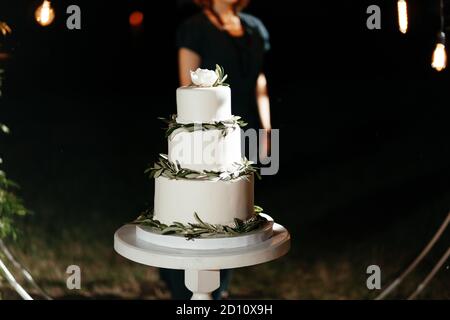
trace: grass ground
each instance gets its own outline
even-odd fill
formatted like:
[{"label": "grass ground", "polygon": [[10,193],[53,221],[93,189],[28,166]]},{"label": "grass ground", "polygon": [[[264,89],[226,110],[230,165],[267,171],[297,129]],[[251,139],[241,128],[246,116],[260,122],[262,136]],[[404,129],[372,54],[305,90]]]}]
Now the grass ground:
[{"label": "grass ground", "polygon": [[[442,208],[449,198],[447,193],[435,202],[436,209],[442,212],[433,218],[426,219],[426,213],[420,208],[408,217],[408,221],[401,221],[378,233],[371,233],[369,227],[366,236],[356,235],[344,230],[345,236],[333,227],[334,220],[306,222],[300,227],[291,228],[293,242],[291,252],[280,260],[256,266],[234,270],[230,291],[231,299],[372,299],[380,292],[368,290],[366,286],[366,267],[371,264],[380,265],[382,272],[382,285],[386,286],[421,250],[445,216]],[[163,282],[159,280],[158,269],[129,262],[115,253],[112,246],[112,234],[121,221],[84,221],[72,227],[68,221],[57,219],[48,224],[38,223],[39,217],[35,215],[26,222],[21,240],[10,246],[18,260],[27,267],[40,285],[55,299],[169,299],[170,295]],[[405,298],[412,292],[444,251],[450,237],[446,236],[439,243],[430,255],[394,294],[391,298]],[[420,299],[450,299],[450,276],[448,262],[421,295]],[[66,288],[66,267],[72,264],[80,265],[82,274],[82,290],[70,290]],[[3,282],[0,287],[4,299],[14,299],[18,296]],[[67,227],[61,227],[65,222]]]}]

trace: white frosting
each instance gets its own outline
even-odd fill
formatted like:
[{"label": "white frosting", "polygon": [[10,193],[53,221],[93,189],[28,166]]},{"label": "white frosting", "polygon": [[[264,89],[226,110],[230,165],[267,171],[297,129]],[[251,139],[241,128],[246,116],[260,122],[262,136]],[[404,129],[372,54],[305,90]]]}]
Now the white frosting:
[{"label": "white frosting", "polygon": [[201,123],[217,121],[228,120],[231,118],[231,93],[230,88],[225,86],[209,87],[186,86],[178,88],[176,92],[177,110],[177,123]]},{"label": "white frosting", "polygon": [[168,138],[168,157],[171,162],[179,161],[181,167],[199,171],[203,170],[224,171],[232,166],[234,162],[240,162],[241,158],[241,129],[238,127],[231,131],[223,138],[221,130],[213,130],[188,132],[184,131],[178,132],[174,132],[173,136]]},{"label": "white frosting", "polygon": [[170,179],[160,176],[155,181],[154,218],[165,224],[170,224],[174,222],[179,222],[184,224],[196,222],[194,218],[194,211],[203,221],[213,224],[229,225],[234,223],[234,218],[245,220],[251,217],[254,211],[253,186],[253,176],[242,177],[232,181],[208,181],[180,180]]}]

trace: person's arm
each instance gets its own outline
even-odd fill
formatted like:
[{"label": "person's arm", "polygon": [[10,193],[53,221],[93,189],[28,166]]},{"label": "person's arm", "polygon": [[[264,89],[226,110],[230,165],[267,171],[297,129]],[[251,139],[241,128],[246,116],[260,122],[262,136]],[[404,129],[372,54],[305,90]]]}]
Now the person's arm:
[{"label": "person's arm", "polygon": [[256,97],[259,117],[261,124],[262,128],[268,130],[272,129],[271,128],[270,102],[268,94],[267,85],[267,81],[265,76],[262,72],[257,78],[256,91]]},{"label": "person's arm", "polygon": [[193,51],[187,48],[180,48],[178,52],[179,77],[180,85],[182,86],[186,86],[191,84],[190,71],[195,70],[200,66],[201,60],[200,55]]},{"label": "person's arm", "polygon": [[261,158],[264,158],[270,154],[270,132],[272,128],[271,124],[270,103],[267,86],[267,81],[264,73],[260,73],[257,79],[256,90],[256,97],[259,117],[262,128],[266,130],[266,134],[263,135],[263,139],[261,142],[262,147],[260,151]]}]

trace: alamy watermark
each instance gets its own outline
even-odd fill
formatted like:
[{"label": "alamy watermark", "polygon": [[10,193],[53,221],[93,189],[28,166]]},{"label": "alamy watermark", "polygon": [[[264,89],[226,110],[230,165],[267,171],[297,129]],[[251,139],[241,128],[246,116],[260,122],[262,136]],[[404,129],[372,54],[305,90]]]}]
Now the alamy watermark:
[{"label": "alamy watermark", "polygon": [[[256,130],[251,128],[244,131],[242,129],[241,138],[241,150],[244,155],[246,151],[246,146],[248,146],[248,159],[256,163],[259,161],[262,165],[260,175],[274,175],[278,172],[280,163],[279,142],[279,129],[274,129],[270,130],[270,136],[266,136],[269,134],[265,129]],[[266,149],[263,142],[268,138],[270,141],[270,147]]]},{"label": "alamy watermark", "polygon": [[377,5],[370,5],[369,7],[368,5],[366,12],[369,16],[366,21],[366,25],[369,30],[377,30],[381,29],[381,10],[379,6]]},{"label": "alamy watermark", "polygon": [[198,165],[198,167],[206,165],[218,168],[230,165],[240,160],[244,154],[251,161],[255,163],[259,163],[261,168],[260,175],[274,175],[278,172],[280,163],[279,141],[279,129],[273,129],[269,131],[262,129],[258,130],[254,129],[243,130],[238,128],[230,129],[225,132],[218,130],[202,130],[201,124],[200,126],[194,128],[192,132],[179,132],[169,137],[169,159],[172,161],[177,161],[182,165]]},{"label": "alamy watermark", "polygon": [[367,279],[366,281],[366,285],[369,290],[380,290],[381,288],[381,270],[379,266],[377,265],[369,265],[366,270],[366,273],[370,275]]},{"label": "alamy watermark", "polygon": [[80,289],[81,289],[81,268],[77,265],[69,265],[66,270],[66,273],[70,275],[66,278],[66,285],[69,290]]},{"label": "alamy watermark", "polygon": [[66,12],[69,16],[66,21],[66,27],[70,30],[80,30],[81,28],[81,10],[79,6],[77,5],[71,5],[67,7]]}]

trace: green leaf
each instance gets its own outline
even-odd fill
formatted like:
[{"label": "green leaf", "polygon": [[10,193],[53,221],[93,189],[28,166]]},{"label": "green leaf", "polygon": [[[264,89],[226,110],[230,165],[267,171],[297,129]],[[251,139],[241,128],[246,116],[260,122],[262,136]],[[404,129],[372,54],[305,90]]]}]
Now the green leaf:
[{"label": "green leaf", "polygon": [[259,206],[255,205],[254,206],[254,211],[257,215],[258,214],[263,212],[263,208]]},{"label": "green leaf", "polygon": [[222,84],[224,80],[225,81],[227,79],[228,75],[224,75],[226,76],[223,76],[222,81]]},{"label": "green leaf", "polygon": [[163,168],[159,168],[161,169],[156,170],[153,176],[154,178],[158,178],[162,173],[164,169]]},{"label": "green leaf", "polygon": [[183,229],[181,229],[178,227],[172,226],[171,226],[164,228],[161,232],[163,233],[161,234],[165,234],[176,233],[180,231],[180,230],[183,231]]}]

